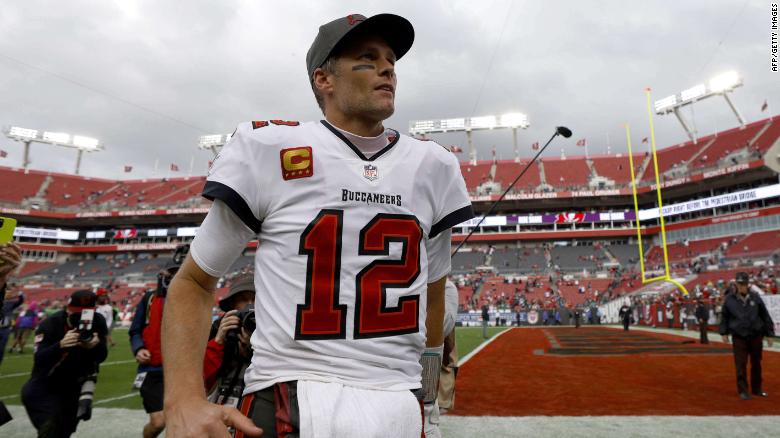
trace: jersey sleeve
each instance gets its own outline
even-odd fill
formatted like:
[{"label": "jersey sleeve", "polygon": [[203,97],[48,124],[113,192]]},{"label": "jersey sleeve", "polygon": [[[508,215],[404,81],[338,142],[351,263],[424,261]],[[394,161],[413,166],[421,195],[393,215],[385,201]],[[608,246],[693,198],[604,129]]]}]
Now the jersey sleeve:
[{"label": "jersey sleeve", "polygon": [[206,198],[213,201],[219,199],[227,205],[244,224],[256,234],[260,232],[263,216],[261,194],[262,194],[261,177],[257,164],[262,162],[262,145],[253,144],[251,124],[242,123],[224,146],[212,164],[202,194]]},{"label": "jersey sleeve", "polygon": [[437,194],[437,201],[434,211],[434,220],[428,237],[433,238],[445,230],[474,217],[472,206],[457,159],[453,154],[447,152],[444,161],[444,168],[442,172],[438,172],[434,175],[435,181],[434,189]]},{"label": "jersey sleeve", "polygon": [[233,263],[240,255],[246,246],[247,242],[256,235],[222,200],[216,199],[198,230],[190,248],[190,255],[197,265],[205,272],[214,277],[220,277],[225,274]]}]

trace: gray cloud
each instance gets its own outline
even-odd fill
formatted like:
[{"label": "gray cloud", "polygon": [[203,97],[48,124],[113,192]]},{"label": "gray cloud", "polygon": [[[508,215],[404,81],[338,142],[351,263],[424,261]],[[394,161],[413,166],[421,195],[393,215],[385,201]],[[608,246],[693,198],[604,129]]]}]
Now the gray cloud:
[{"label": "gray cloud", "polygon": [[[398,64],[399,84],[396,113],[386,124],[405,132],[411,119],[466,116],[521,111],[528,113],[533,126],[520,134],[520,145],[527,156],[530,143],[547,139],[555,125],[566,124],[576,132],[571,140],[558,142],[546,155],[584,153],[573,144],[579,138],[588,138],[590,153],[605,152],[608,136],[613,152],[626,150],[623,123],[630,123],[637,140],[648,134],[644,87],[652,86],[655,99],[674,93],[731,68],[743,74],[746,83],[732,97],[749,122],[769,115],[759,111],[764,100],[780,106],[778,75],[769,69],[769,2],[716,0],[632,2],[613,1],[557,2],[462,1],[396,2],[390,7],[379,1],[343,2],[171,1],[55,2],[13,0],[4,3],[0,17],[0,123],[82,134],[101,138],[107,150],[85,157],[81,174],[114,178],[152,176],[155,159],[160,163],[161,177],[173,161],[186,173],[193,156],[196,174],[204,174],[210,154],[194,148],[200,134],[230,132],[238,121],[273,118],[307,120],[321,118],[305,79],[304,56],[320,24],[343,14],[393,12],[411,19],[418,35],[411,53]],[[724,103],[712,98],[695,106],[696,125],[703,134],[737,125]],[[33,150],[33,168],[72,173],[76,152],[36,144]],[[488,158],[494,145],[502,158],[511,157],[511,132],[475,133],[480,158]],[[675,119],[655,117],[659,146],[674,144],[685,139]],[[2,137],[0,147],[11,154],[0,165],[20,165],[22,146]],[[436,136],[442,143],[466,145],[462,133]],[[135,166],[132,175],[120,173],[124,164]]]}]

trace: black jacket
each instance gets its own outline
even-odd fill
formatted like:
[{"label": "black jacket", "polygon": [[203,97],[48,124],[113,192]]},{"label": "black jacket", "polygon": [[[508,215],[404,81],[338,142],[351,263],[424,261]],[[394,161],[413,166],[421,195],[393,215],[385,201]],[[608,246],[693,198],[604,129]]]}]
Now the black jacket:
[{"label": "black jacket", "polygon": [[761,297],[756,292],[748,292],[747,300],[743,302],[738,293],[731,293],[726,296],[722,311],[722,317],[719,329],[720,335],[733,335],[745,338],[755,336],[774,336],[774,324]]},{"label": "black jacket", "polygon": [[695,315],[697,320],[703,320],[707,322],[709,318],[709,312],[706,305],[702,303],[696,305],[695,311]]},{"label": "black jacket", "polygon": [[630,320],[632,315],[631,307],[627,306],[628,305],[624,305],[620,308],[619,313],[619,318],[624,321],[626,320]]},{"label": "black jacket", "polygon": [[97,366],[105,360],[108,353],[106,343],[107,330],[105,321],[101,314],[95,313],[93,323],[93,328],[99,337],[100,343],[91,349],[85,349],[78,346],[65,349],[60,348],[59,342],[70,329],[67,325],[67,315],[64,310],[56,313],[42,322],[36,330],[34,364],[30,380],[42,380],[48,382],[47,385],[56,386],[73,386],[83,378],[97,371]]}]

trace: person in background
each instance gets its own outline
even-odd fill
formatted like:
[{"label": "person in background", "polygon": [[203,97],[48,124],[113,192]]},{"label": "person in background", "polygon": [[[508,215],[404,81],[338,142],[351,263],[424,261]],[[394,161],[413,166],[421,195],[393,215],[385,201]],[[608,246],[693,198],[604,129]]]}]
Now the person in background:
[{"label": "person in background", "polygon": [[34,301],[28,305],[26,309],[23,309],[16,319],[14,327],[15,337],[14,341],[8,352],[10,353],[16,349],[19,354],[23,354],[27,339],[29,336],[35,329],[38,324],[37,305]]},{"label": "person in background", "polygon": [[97,297],[97,305],[96,312],[101,314],[105,319],[108,332],[107,333],[107,338],[109,345],[113,347],[116,345],[111,336],[114,317],[114,309],[110,302],[108,290],[104,288],[98,288],[96,293]]},{"label": "person in background", "polygon": [[448,279],[445,284],[445,314],[443,324],[443,331],[445,335],[444,352],[438,388],[438,399],[433,403],[424,403],[424,437],[429,438],[441,438],[442,434],[439,428],[440,416],[454,408],[455,388],[455,380],[457,376],[457,369],[458,355],[455,340],[455,328],[457,316],[458,294],[456,286]]},{"label": "person in background", "polygon": [[629,327],[631,319],[631,308],[628,302],[624,302],[619,311],[619,318],[623,325],[624,331],[629,331]]},{"label": "person in background", "polygon": [[761,363],[764,337],[766,337],[769,348],[773,345],[774,325],[765,305],[759,294],[750,290],[748,273],[738,272],[736,276],[736,291],[727,295],[723,306],[721,323],[718,331],[722,336],[723,342],[729,343],[728,335],[732,335],[734,360],[736,371],[737,389],[741,399],[748,400],[752,396],[748,393],[747,370],[748,357],[751,363],[751,372],[750,383],[752,395],[767,397],[767,393],[763,391]]},{"label": "person in background", "polygon": [[219,301],[219,308],[225,313],[212,324],[211,333],[207,344],[204,362],[204,382],[209,402],[236,407],[244,388],[244,373],[251,360],[252,353],[250,339],[253,329],[242,326],[242,322],[237,315],[238,311],[247,310],[255,303],[255,295],[254,276],[250,274],[242,274],[232,280],[228,294]]},{"label": "person in background", "polygon": [[482,333],[483,339],[488,339],[488,327],[490,315],[489,314],[489,304],[485,301],[481,307],[482,319]]},{"label": "person in background", "polygon": [[701,297],[697,299],[697,304],[695,310],[695,314],[697,321],[700,333],[700,344],[708,344],[708,327],[709,311],[707,307],[704,303]]},{"label": "person in background", "polygon": [[11,333],[11,326],[12,316],[15,309],[22,305],[24,301],[24,295],[20,292],[14,299],[12,290],[8,285],[8,280],[14,270],[18,267],[21,262],[21,252],[18,246],[14,244],[0,246],[0,299],[4,299],[0,308],[0,365],[2,362],[6,345]]},{"label": "person in background", "polygon": [[165,420],[163,408],[164,385],[163,370],[163,360],[161,348],[161,335],[163,311],[166,299],[168,286],[179,267],[170,264],[158,274],[158,284],[156,290],[148,291],[138,303],[129,332],[131,348],[138,365],[138,372],[135,385],[140,391],[145,411],[149,414],[149,422],[143,427],[143,438],[153,438],[159,435],[165,429]]},{"label": "person in background", "polygon": [[38,432],[38,437],[68,437],[75,431],[79,419],[78,414],[80,397],[84,383],[98,371],[98,366],[107,358],[106,336],[106,327],[102,316],[95,313],[92,320],[91,332],[82,333],[80,329],[82,312],[88,309],[94,310],[96,301],[95,294],[88,290],[80,290],[73,293],[66,309],[60,311],[43,321],[36,331],[35,342],[34,364],[30,379],[22,386],[21,398],[31,422]]}]

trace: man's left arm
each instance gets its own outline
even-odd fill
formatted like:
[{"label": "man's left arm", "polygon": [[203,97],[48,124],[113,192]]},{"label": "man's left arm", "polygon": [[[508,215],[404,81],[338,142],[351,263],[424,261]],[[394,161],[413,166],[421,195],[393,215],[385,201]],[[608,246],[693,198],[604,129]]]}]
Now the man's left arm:
[{"label": "man's left arm", "polygon": [[[774,323],[762,298],[757,296],[757,300],[759,303],[759,316],[762,320],[764,325],[764,335],[768,337],[775,337]],[[771,339],[769,342],[772,343]]]},{"label": "man's left arm", "polygon": [[438,280],[427,284],[427,304],[426,327],[426,347],[439,347],[443,345],[444,341],[444,332],[443,328],[444,324],[445,304],[445,289],[446,275]]}]

